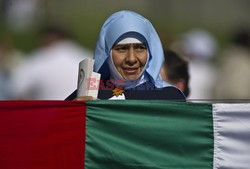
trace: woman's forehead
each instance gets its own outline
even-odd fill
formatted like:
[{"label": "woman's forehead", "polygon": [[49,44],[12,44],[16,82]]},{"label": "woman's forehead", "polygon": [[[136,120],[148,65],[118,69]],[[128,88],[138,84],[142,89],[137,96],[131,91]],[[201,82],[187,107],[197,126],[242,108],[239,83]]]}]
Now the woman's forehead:
[{"label": "woman's forehead", "polygon": [[116,47],[131,46],[144,46],[146,49],[146,44],[142,43],[127,43],[119,44],[120,43],[116,44],[113,46],[113,48]]}]

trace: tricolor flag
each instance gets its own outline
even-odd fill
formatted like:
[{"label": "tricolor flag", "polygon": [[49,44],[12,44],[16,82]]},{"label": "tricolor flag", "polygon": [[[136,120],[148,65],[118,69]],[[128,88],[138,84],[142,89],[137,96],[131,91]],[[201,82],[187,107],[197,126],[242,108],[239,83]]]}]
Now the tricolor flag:
[{"label": "tricolor flag", "polygon": [[0,101],[0,169],[214,169],[250,169],[250,103],[224,104],[211,104],[162,101],[114,100],[100,100],[87,102],[67,101]]}]

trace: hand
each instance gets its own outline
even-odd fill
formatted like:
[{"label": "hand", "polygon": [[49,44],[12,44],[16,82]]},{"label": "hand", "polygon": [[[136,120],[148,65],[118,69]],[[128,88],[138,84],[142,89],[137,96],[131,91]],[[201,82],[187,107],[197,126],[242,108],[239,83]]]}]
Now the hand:
[{"label": "hand", "polygon": [[93,97],[91,96],[80,96],[74,99],[76,101],[86,101],[93,100]]}]

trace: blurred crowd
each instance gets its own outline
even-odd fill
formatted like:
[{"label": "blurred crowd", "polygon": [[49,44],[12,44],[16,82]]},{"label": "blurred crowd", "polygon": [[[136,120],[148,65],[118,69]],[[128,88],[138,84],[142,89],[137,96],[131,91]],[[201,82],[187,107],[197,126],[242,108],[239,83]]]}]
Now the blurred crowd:
[{"label": "blurred crowd", "polygon": [[[165,62],[161,73],[164,80],[174,85],[183,91],[189,100],[235,99],[250,99],[250,34],[248,30],[244,29],[238,31],[232,34],[232,39],[224,48],[220,48],[214,35],[203,29],[193,29],[182,34],[176,38],[165,52]],[[40,46],[27,55],[13,46],[10,39],[3,39],[0,43],[0,100],[17,99],[61,100],[64,100],[77,86],[78,65],[80,61],[86,58],[92,58],[92,51],[88,50],[71,39],[69,34],[60,27],[52,26],[41,29],[39,41]]]},{"label": "blurred crowd", "polygon": [[250,30],[246,28],[242,28],[232,33],[230,41],[223,47],[220,47],[215,36],[208,31],[203,29],[193,29],[181,35],[171,44],[170,48],[180,55],[182,58],[188,62],[189,81],[185,81],[190,84],[188,84],[190,94],[188,96],[189,101],[210,100],[221,100],[250,99],[250,88],[248,87],[250,84]]},{"label": "blurred crowd", "polygon": [[39,48],[35,49],[27,56],[22,55],[17,49],[9,47],[3,43],[1,44],[0,53],[1,64],[0,71],[1,84],[0,99],[28,99],[51,100],[63,100],[70,94],[72,90],[75,90],[77,86],[78,66],[79,62],[88,57],[92,57],[92,52],[71,40],[67,32],[64,31],[60,28],[54,26],[50,26],[41,30],[39,42],[40,46]]}]

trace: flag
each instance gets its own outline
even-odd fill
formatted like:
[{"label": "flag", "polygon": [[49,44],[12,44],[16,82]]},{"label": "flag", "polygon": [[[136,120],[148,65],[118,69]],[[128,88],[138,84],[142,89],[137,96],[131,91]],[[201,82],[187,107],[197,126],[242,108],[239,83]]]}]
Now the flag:
[{"label": "flag", "polygon": [[85,116],[85,108],[84,104],[75,102],[51,101],[1,101],[0,104],[0,169],[67,169],[71,168],[78,169],[84,169],[84,164],[83,160],[84,152],[84,148]]},{"label": "flag", "polygon": [[7,169],[22,168],[24,169],[39,168],[56,169],[54,168],[95,169],[214,169],[250,169],[250,103],[232,104],[219,104],[191,103],[164,101],[136,100],[98,100],[96,101],[81,102],[75,101],[4,101],[0,102],[0,169]]}]

